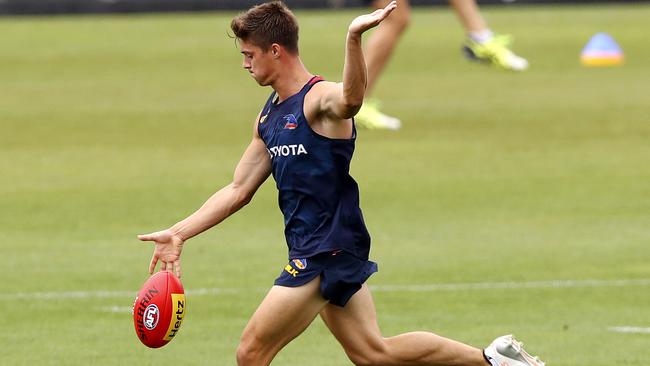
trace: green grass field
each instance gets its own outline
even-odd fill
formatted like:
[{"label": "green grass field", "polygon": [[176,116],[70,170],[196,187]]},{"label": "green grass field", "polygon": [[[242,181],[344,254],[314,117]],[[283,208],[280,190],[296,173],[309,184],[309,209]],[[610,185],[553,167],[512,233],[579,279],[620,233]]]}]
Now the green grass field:
[{"label": "green grass field", "polygon": [[[484,13],[494,29],[517,35],[515,50],[529,59],[532,68],[524,74],[507,73],[463,61],[459,51],[464,35],[449,8],[417,8],[411,26],[376,90],[388,113],[402,117],[405,126],[400,132],[360,131],[352,173],[361,186],[362,207],[373,238],[372,258],[380,264],[380,271],[370,280],[385,335],[423,328],[482,347],[499,335],[513,332],[551,366],[648,365],[650,334],[612,332],[611,326],[650,327],[650,89],[649,6],[630,6],[484,8]],[[216,229],[188,242],[183,257],[185,289],[214,289],[210,294],[188,294],[188,313],[177,340],[159,350],[148,350],[139,343],[133,330],[129,306],[146,276],[151,247],[136,240],[136,234],[165,228],[193,211],[215,190],[228,183],[238,158],[250,139],[252,122],[270,90],[259,88],[242,68],[238,49],[226,33],[233,13],[0,19],[0,246],[4,271],[0,294],[2,365],[232,365],[240,332],[287,258],[273,181],[266,182],[249,206]],[[301,25],[301,53],[309,70],[340,81],[345,30],[357,11],[297,12]],[[279,355],[273,365],[337,366],[350,364],[319,319]],[[625,66],[592,70],[579,65],[579,52],[592,34],[602,31],[612,33],[626,52]],[[495,284],[512,281],[512,288],[473,288],[467,284]],[[568,287],[550,286],[553,280],[568,280]]]}]

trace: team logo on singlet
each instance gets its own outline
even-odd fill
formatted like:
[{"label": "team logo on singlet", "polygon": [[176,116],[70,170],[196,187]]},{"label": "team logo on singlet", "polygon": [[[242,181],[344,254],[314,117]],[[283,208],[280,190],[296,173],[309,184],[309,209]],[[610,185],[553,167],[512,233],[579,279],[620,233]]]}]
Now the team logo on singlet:
[{"label": "team logo on singlet", "polygon": [[294,129],[298,126],[298,122],[296,117],[292,114],[286,114],[288,115],[283,116],[283,118],[286,123],[284,127],[284,129],[289,129],[293,130]]}]

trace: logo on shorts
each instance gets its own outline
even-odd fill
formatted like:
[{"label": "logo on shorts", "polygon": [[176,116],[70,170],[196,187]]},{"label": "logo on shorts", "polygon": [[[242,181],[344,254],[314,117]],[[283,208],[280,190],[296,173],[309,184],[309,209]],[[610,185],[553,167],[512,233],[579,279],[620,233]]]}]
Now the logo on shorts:
[{"label": "logo on shorts", "polygon": [[286,122],[284,129],[289,129],[293,130],[294,129],[298,126],[298,122],[296,118],[293,114],[290,114],[283,116],[283,118]]},{"label": "logo on shorts", "polygon": [[307,260],[305,259],[294,259],[293,262],[296,268],[301,269],[301,270],[306,268],[307,266]]},{"label": "logo on shorts", "polygon": [[149,330],[153,330],[157,325],[160,315],[158,307],[154,304],[150,304],[145,310],[143,316],[143,323],[145,327]]},{"label": "logo on shorts", "polygon": [[297,277],[298,273],[299,274],[298,270],[297,270],[294,268],[289,264],[287,264],[284,269],[287,272],[294,277]]},{"label": "logo on shorts", "polygon": [[307,260],[305,259],[293,259],[285,266],[284,270],[288,273],[294,277],[296,277],[301,273],[298,271],[306,269],[307,265]]}]

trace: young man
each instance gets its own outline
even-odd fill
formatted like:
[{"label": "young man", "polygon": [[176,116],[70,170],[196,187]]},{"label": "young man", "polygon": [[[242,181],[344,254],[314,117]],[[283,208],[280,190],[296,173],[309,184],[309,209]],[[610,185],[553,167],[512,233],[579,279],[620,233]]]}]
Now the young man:
[{"label": "young man", "polygon": [[[525,71],[528,66],[527,60],[515,54],[509,49],[510,37],[493,33],[480,13],[476,0],[449,0],[467,35],[467,39],[462,48],[464,55],[470,60],[492,65],[502,69],[516,71]],[[410,6],[408,0],[398,0],[399,6],[391,16],[375,31],[368,41],[365,48],[368,71],[368,81],[367,94],[369,95],[386,64],[389,60],[398,41],[410,22]],[[395,130],[401,128],[401,121],[397,118],[386,115],[380,112],[378,102],[374,100],[366,100],[355,121],[361,126],[373,129],[390,129]],[[366,0],[376,8],[383,8],[390,0]]]},{"label": "young man", "polygon": [[512,337],[500,337],[483,352],[479,349],[425,332],[416,332],[385,338],[380,333],[370,292],[364,281],[377,270],[376,264],[368,260],[370,241],[359,206],[359,190],[348,169],[356,137],[353,117],[362,104],[366,85],[366,71],[361,46],[361,34],[377,25],[396,9],[396,2],[391,2],[384,8],[352,20],[348,30],[342,83],[327,82],[309,72],[302,63],[298,51],[298,25],[292,13],[283,3],[276,1],[254,7],[234,18],[231,25],[243,55],[243,66],[261,86],[272,86],[273,92],[254,123],[253,138],[235,170],[233,182],[217,192],[196,212],[166,230],[139,236],[140,241],[154,241],[154,252],[148,271],[153,272],[159,260],[162,270],[174,271],[180,276],[180,256],[185,241],[219,223],[249,202],[260,185],[273,173],[279,192],[280,206],[285,218],[285,231],[290,260],[244,329],[237,351],[237,361],[240,366],[268,366],[276,354],[319,315],[356,365],[412,365],[539,366],[544,365],[527,355]]}]

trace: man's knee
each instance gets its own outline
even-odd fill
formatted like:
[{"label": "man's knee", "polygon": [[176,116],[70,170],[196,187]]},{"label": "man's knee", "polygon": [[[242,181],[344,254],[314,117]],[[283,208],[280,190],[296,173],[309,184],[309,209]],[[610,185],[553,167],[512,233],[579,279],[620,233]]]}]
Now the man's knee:
[{"label": "man's knee", "polygon": [[366,355],[362,355],[348,356],[354,365],[359,366],[378,366],[391,365],[387,361],[385,355],[377,354],[370,354]]},{"label": "man's knee", "polygon": [[242,337],[236,351],[237,364],[240,366],[245,366],[252,365],[257,366],[263,364],[264,354],[264,348],[261,342],[257,341],[252,337],[242,336]]},{"label": "man's knee", "polygon": [[236,355],[237,365],[241,366],[253,364],[253,352],[248,348],[241,343],[237,346]]},{"label": "man's knee", "polygon": [[386,349],[383,345],[377,345],[374,347],[370,347],[364,350],[355,352],[348,352],[347,355],[354,365],[359,366],[377,366],[392,365],[391,361]]}]

